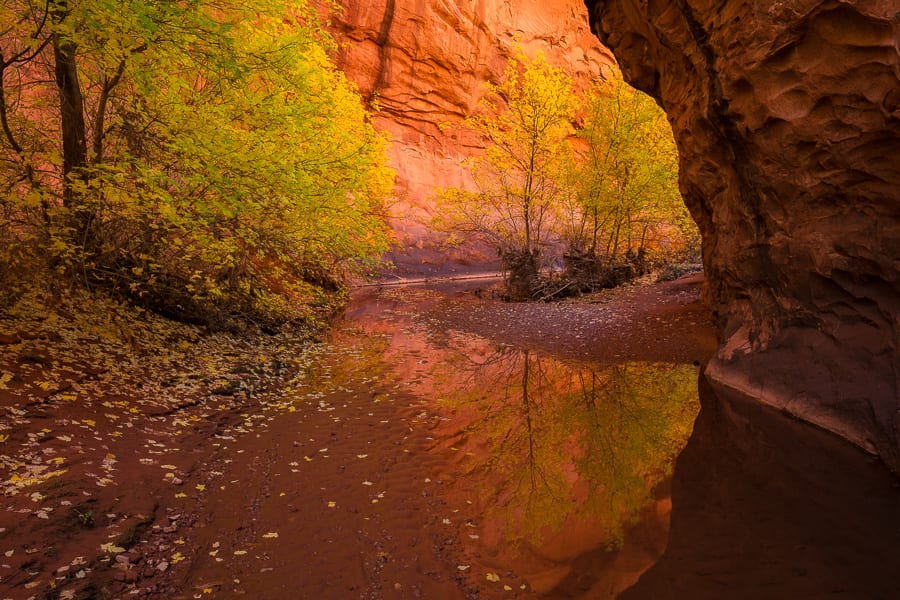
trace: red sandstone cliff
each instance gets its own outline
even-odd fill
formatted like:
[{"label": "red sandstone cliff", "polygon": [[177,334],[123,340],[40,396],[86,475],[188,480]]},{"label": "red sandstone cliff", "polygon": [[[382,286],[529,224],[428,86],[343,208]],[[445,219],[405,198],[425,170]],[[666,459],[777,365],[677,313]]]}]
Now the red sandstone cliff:
[{"label": "red sandstone cliff", "polygon": [[708,296],[722,327],[723,346],[706,373],[721,392],[752,396],[835,431],[865,448],[879,452],[896,470],[900,470],[900,8],[895,0],[701,1],[588,0],[592,26],[618,59],[628,81],[659,99],[669,116],[682,158],[681,190],[703,233]]},{"label": "red sandstone cliff", "polygon": [[480,255],[472,247],[451,257],[428,248],[431,237],[425,225],[430,217],[433,187],[466,186],[470,181],[459,161],[473,153],[472,140],[461,136],[451,127],[473,111],[484,92],[484,82],[500,80],[513,44],[518,43],[529,53],[540,50],[556,65],[565,66],[576,80],[584,84],[599,73],[601,66],[612,63],[611,55],[589,30],[586,10],[581,0],[558,0],[552,3],[533,0],[379,0],[372,2],[342,0],[343,10],[332,17],[332,29],[342,47],[338,63],[367,99],[381,107],[374,117],[377,125],[391,135],[390,161],[398,174],[398,203],[393,209],[401,244],[413,250],[393,257],[409,272],[427,273],[448,259],[483,261],[494,260],[489,249]]}]

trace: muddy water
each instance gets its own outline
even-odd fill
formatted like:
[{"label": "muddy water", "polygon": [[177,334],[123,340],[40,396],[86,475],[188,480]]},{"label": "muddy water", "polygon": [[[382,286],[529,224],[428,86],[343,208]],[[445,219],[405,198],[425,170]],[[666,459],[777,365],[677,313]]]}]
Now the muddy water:
[{"label": "muddy water", "polygon": [[415,426],[425,429],[436,467],[430,475],[447,507],[445,521],[462,546],[459,568],[485,578],[476,582],[486,592],[550,593],[573,574],[572,562],[598,549],[607,559],[601,567],[591,566],[591,590],[608,598],[628,587],[661,556],[667,541],[670,504],[670,486],[674,460],[687,442],[699,408],[697,387],[698,365],[634,361],[606,364],[560,359],[539,350],[508,345],[468,331],[455,330],[440,318],[448,305],[446,297],[461,290],[438,292],[420,287],[359,294],[330,338],[337,355],[348,352],[367,359],[353,361],[350,374],[332,371],[331,378],[342,381],[359,377],[416,397],[418,404]]},{"label": "muddy water", "polygon": [[697,386],[698,366],[685,362],[607,361],[602,363],[556,358],[552,352],[507,344],[442,320],[448,296],[461,290],[406,289],[358,294],[329,342],[358,358],[338,380],[377,381],[381,387],[413,396],[417,413],[409,428],[425,431],[432,475],[425,482],[436,487],[461,583],[472,597],[526,596],[604,598],[763,598],[811,597],[890,598],[900,587],[900,495],[895,480],[881,465],[830,436],[761,407],[718,398],[701,384],[703,412]]}]

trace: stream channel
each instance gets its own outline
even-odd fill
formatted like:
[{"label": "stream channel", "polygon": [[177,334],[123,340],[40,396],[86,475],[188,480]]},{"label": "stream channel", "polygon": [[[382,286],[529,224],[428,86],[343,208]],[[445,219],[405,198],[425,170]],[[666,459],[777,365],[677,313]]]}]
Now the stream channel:
[{"label": "stream channel", "polygon": [[[670,484],[674,460],[686,444],[699,409],[697,382],[699,367],[692,363],[633,360],[607,363],[556,356],[550,350],[591,334],[578,331],[591,326],[563,318],[549,322],[533,314],[534,309],[553,312],[561,307],[472,301],[459,285],[441,288],[406,287],[358,294],[331,338],[342,347],[359,343],[359,354],[377,357],[372,376],[410,393],[423,404],[419,417],[429,429],[430,451],[445,458],[434,479],[445,483],[441,496],[464,524],[459,536],[466,564],[480,562],[484,586],[507,592],[525,590],[538,594],[593,591],[609,597],[630,584],[661,555],[666,543],[670,506]],[[550,339],[522,341],[515,332],[497,330],[501,328],[544,328]],[[605,307],[582,305],[580,309],[599,318]],[[580,569],[573,565],[578,560],[592,562]]]},{"label": "stream channel", "polygon": [[[214,562],[199,552],[190,577],[193,589],[232,579],[240,585],[222,587],[251,597],[366,598],[896,598],[900,585],[900,495],[896,479],[877,461],[830,435],[757,404],[716,398],[699,374],[715,343],[696,280],[630,288],[593,301],[549,304],[507,304],[475,297],[477,283],[359,289],[296,387],[297,411],[272,423],[261,450],[229,449],[230,470],[259,478],[244,484],[243,496],[223,498],[209,507],[211,527],[198,530],[200,544],[213,548],[244,547],[240,537],[280,530],[279,552],[252,551],[257,562]],[[220,538],[226,528],[238,532],[230,542]]]}]

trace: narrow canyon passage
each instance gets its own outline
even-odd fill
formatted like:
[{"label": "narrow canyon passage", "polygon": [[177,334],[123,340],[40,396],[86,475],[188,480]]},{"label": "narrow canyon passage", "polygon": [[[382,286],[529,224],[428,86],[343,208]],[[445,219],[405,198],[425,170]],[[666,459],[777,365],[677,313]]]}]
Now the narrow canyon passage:
[{"label": "narrow canyon passage", "polygon": [[[0,600],[368,599],[615,598],[630,600],[837,598],[891,600],[900,597],[900,8],[897,0],[697,1],[594,0],[143,2],[13,0],[0,9],[0,499]],[[507,289],[432,279],[483,275],[503,271]],[[369,276],[377,285],[343,292]]]}]

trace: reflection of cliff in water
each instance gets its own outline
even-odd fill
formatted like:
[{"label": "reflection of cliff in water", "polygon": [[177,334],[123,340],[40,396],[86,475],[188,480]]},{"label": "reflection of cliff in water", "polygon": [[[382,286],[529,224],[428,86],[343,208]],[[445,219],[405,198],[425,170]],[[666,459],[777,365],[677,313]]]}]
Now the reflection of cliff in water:
[{"label": "reflection of cliff in water", "polygon": [[747,600],[791,598],[894,599],[900,594],[900,497],[897,480],[877,461],[835,436],[785,416],[771,408],[739,399],[719,398],[701,381],[702,408],[688,445],[678,459],[672,487],[673,506],[669,542],[663,557],[621,598],[630,600],[705,599],[723,598]]}]

